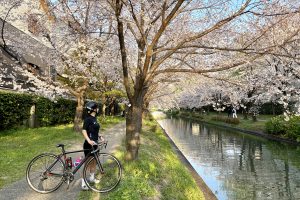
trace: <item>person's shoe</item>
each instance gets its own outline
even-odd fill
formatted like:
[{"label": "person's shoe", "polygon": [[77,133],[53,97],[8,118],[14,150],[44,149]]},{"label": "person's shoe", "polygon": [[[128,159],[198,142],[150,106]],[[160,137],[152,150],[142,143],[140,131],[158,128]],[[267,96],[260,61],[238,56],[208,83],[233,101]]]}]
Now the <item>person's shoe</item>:
[{"label": "person's shoe", "polygon": [[95,177],[90,177],[89,180],[90,183],[95,183],[96,184],[100,183],[100,180],[93,178]]}]

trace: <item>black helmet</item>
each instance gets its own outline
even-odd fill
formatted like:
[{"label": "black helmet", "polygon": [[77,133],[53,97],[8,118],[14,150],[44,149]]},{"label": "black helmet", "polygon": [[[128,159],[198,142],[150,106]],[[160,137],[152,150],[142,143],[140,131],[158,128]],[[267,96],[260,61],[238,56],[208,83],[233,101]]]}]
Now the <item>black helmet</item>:
[{"label": "black helmet", "polygon": [[95,102],[92,101],[88,102],[85,106],[86,110],[87,108],[88,113],[90,113],[96,109],[98,108],[98,104]]}]

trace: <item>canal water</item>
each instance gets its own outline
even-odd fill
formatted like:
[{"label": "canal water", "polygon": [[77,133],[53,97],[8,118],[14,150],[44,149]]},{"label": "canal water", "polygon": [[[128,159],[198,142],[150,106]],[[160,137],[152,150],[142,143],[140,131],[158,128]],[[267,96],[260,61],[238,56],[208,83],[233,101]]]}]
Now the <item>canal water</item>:
[{"label": "canal water", "polygon": [[182,119],[176,119],[163,119],[158,121],[170,137],[185,156],[194,168],[218,199],[223,200],[246,199],[244,200],[255,199],[264,200],[268,199],[277,200],[289,200],[300,199],[300,148],[295,146],[267,140],[262,138],[210,125],[190,121]]}]

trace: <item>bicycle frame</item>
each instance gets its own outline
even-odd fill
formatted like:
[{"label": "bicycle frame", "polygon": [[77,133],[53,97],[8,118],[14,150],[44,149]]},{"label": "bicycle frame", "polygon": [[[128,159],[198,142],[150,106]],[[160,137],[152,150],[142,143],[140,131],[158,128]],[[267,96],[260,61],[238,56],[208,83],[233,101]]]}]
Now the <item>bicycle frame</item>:
[{"label": "bicycle frame", "polygon": [[[75,174],[87,160],[90,156],[91,153],[90,153],[85,157],[84,157],[78,165],[73,169],[72,173]],[[65,155],[72,154],[82,152],[84,152],[84,150],[79,150],[77,151],[63,152],[62,154],[58,155],[58,159],[62,159],[60,158],[64,157],[64,161],[66,164],[66,158],[67,156]],[[65,166],[65,169],[67,169],[67,166]]]},{"label": "bicycle frame", "polygon": [[[87,149],[66,152],[62,146],[62,153],[58,155],[57,154],[57,159],[47,170],[46,168],[46,172],[51,170],[51,169],[60,159],[61,161],[63,156],[64,160],[64,163],[66,163],[66,160],[67,156],[65,155],[77,153],[83,152]],[[75,168],[72,172],[73,175],[77,173],[77,172],[81,167],[90,157],[90,156],[97,155],[98,152],[99,154],[100,148],[100,147],[98,149],[94,150],[94,147],[92,152],[91,152],[86,156],[84,158]],[[104,171],[101,163],[98,157],[99,156],[94,156],[99,167],[100,167],[101,173],[104,173]],[[56,175],[61,176],[63,175],[57,174],[50,173],[52,174],[50,175]],[[65,166],[65,169],[67,169],[67,166]]]},{"label": "bicycle frame", "polygon": [[[116,157],[108,153],[102,152],[102,147],[106,148],[107,141],[96,144],[99,146],[94,146],[84,158],[72,168],[70,166],[67,158],[69,154],[80,153],[85,151],[86,149],[74,151],[64,151],[65,144],[58,144],[57,147],[61,147],[61,153],[57,154],[49,153],[43,153],[33,158],[28,165],[26,172],[26,179],[29,185],[34,191],[45,194],[57,190],[63,183],[67,184],[69,189],[70,184],[76,177],[74,176],[84,164],[84,167],[82,177],[88,188],[96,192],[103,193],[108,192],[115,188],[120,183],[122,172],[122,166]],[[89,178],[90,173],[94,173],[94,179]]]}]

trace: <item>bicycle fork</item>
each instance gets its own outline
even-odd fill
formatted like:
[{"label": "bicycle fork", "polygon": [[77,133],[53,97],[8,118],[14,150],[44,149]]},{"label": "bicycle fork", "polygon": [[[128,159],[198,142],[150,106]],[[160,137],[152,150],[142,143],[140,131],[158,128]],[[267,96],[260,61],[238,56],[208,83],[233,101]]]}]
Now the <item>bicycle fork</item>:
[{"label": "bicycle fork", "polygon": [[104,174],[104,170],[102,165],[100,161],[98,156],[95,156],[97,164],[98,165],[100,169],[100,173],[103,174]]}]

